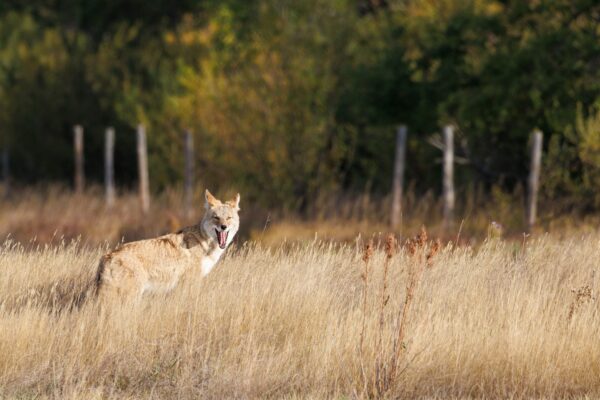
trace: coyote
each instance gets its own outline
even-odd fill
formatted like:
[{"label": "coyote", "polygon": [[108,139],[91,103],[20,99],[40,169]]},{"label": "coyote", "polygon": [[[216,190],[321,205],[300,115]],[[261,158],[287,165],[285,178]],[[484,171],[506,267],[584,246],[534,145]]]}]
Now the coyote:
[{"label": "coyote", "polygon": [[139,297],[145,293],[158,293],[171,291],[184,276],[198,274],[203,277],[210,272],[233,239],[239,228],[239,209],[240,195],[229,201],[221,202],[206,189],[205,196],[205,215],[197,225],[184,228],[178,232],[155,238],[128,243],[121,246],[101,258],[96,277],[96,292],[101,302],[113,299],[122,300]]}]

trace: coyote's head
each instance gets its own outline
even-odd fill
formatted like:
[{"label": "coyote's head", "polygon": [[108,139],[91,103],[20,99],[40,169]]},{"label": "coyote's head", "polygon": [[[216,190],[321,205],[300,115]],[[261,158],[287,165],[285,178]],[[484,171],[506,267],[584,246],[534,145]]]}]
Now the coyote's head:
[{"label": "coyote's head", "polygon": [[205,192],[205,204],[206,212],[201,223],[202,229],[207,235],[215,240],[221,249],[225,249],[232,241],[239,228],[239,217],[238,213],[239,209],[240,195],[238,194],[231,200],[223,202],[217,199],[207,190]]}]

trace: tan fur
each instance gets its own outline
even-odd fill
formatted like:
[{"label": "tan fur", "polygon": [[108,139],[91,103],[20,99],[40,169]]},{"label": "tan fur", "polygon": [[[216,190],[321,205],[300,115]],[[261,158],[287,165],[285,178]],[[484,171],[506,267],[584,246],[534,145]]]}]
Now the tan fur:
[{"label": "tan fur", "polygon": [[[205,214],[202,220],[196,225],[185,228],[176,233],[172,233],[156,238],[127,243],[102,257],[98,268],[96,280],[96,291],[101,302],[136,298],[147,292],[157,293],[170,291],[185,277],[201,277],[209,273],[233,239],[239,228],[239,194],[232,200],[225,202],[218,201],[207,189],[205,196]],[[219,244],[219,232],[227,233],[224,240]]]}]

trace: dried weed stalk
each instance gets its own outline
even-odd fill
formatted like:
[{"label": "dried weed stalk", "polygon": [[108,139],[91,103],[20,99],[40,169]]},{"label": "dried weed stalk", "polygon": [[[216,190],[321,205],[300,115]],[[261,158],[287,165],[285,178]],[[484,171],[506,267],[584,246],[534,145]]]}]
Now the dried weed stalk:
[{"label": "dried weed stalk", "polygon": [[586,285],[576,289],[574,288],[570,290],[575,296],[569,308],[568,321],[571,321],[574,314],[580,307],[589,302],[595,300],[592,289],[590,285]]},{"label": "dried weed stalk", "polygon": [[[397,246],[396,238],[392,235],[387,236],[385,246],[385,258],[379,306],[379,333],[376,345],[377,356],[371,382],[365,382],[365,395],[374,398],[383,398],[389,390],[395,386],[400,375],[399,368],[404,358],[406,346],[406,334],[410,316],[410,309],[417,288],[425,268],[432,266],[435,257],[442,247],[439,241],[429,241],[424,226],[418,235],[406,242],[406,248],[410,258],[408,270],[408,277],[405,298],[393,321],[396,334],[390,346],[383,342],[383,333],[386,327],[385,309],[389,301],[388,288],[388,277],[391,261],[395,254]],[[361,346],[363,337],[361,334]]]},{"label": "dried weed stalk", "polygon": [[373,379],[375,390],[378,397],[385,391],[385,383],[389,374],[389,366],[387,361],[386,350],[383,340],[383,334],[385,330],[385,308],[389,301],[389,294],[387,294],[389,269],[391,261],[395,253],[396,239],[393,234],[389,234],[386,238],[385,247],[385,255],[381,294],[380,297],[378,340],[376,346],[377,352],[377,356]]},{"label": "dried weed stalk", "polygon": [[361,275],[361,279],[363,283],[362,298],[363,301],[362,306],[363,315],[361,331],[360,336],[360,343],[359,350],[361,354],[361,359],[362,359],[364,340],[366,322],[366,318],[368,301],[368,296],[369,264],[371,258],[373,254],[373,241],[372,239],[365,245],[362,259],[364,263],[364,269]]},{"label": "dried weed stalk", "polygon": [[364,264],[364,269],[361,275],[361,279],[363,284],[362,297],[363,302],[362,305],[362,323],[360,335],[359,352],[359,357],[362,379],[364,387],[362,392],[366,393],[368,389],[367,388],[368,382],[366,370],[364,363],[364,344],[368,303],[368,294],[370,266],[370,260],[373,256],[374,246],[373,241],[371,238],[364,248],[362,260]]}]

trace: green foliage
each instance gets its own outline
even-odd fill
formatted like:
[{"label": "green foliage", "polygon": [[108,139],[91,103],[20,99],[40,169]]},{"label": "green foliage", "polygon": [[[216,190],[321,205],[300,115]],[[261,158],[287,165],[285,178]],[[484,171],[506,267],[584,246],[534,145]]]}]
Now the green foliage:
[{"label": "green foliage", "polygon": [[454,121],[465,135],[467,152],[473,167],[488,180],[510,182],[522,180],[526,173],[528,164],[527,143],[531,129],[538,127],[547,133],[562,132],[568,124],[574,121],[577,102],[583,102],[587,108],[598,96],[600,85],[598,70],[594,68],[600,48],[597,36],[597,18],[600,11],[598,4],[588,1],[552,1],[524,2],[519,0],[504,2],[465,2],[446,18],[433,18],[413,30],[418,45],[414,51],[428,98],[432,99],[437,111],[435,122]]},{"label": "green foliage", "polygon": [[237,182],[249,191],[251,196],[270,204],[281,203],[294,207],[304,207],[321,187],[334,187],[340,158],[346,150],[339,137],[346,134],[344,128],[336,124],[335,116],[338,79],[335,68],[343,63],[343,50],[348,19],[355,18],[347,10],[328,1],[314,1],[300,5],[264,1],[255,17],[257,26],[247,37],[240,39],[232,21],[232,14],[229,8],[221,7],[208,27],[196,32],[199,38],[210,36],[209,43],[217,43],[217,49],[207,49],[207,55],[199,60],[198,65],[185,65],[180,72],[182,94],[173,97],[174,112],[178,119],[197,133],[199,145],[202,149],[200,156],[207,183],[213,184],[230,180]]},{"label": "green foliage", "polygon": [[85,38],[76,35],[66,36],[56,29],[42,27],[29,15],[9,13],[0,17],[0,108],[2,112],[0,119],[0,129],[4,142],[10,147],[19,168],[14,170],[17,178],[30,179],[36,175],[43,175],[48,178],[59,179],[71,173],[67,166],[71,165],[68,148],[61,144],[68,134],[69,118],[77,119],[87,113],[86,108],[95,102],[92,96],[81,96],[81,66],[70,55],[80,52],[86,47]]},{"label": "green foliage", "polygon": [[585,116],[580,107],[578,111],[576,121],[565,130],[565,135],[553,135],[549,146],[545,166],[549,172],[543,182],[544,195],[548,198],[560,198],[565,208],[587,211],[597,209],[600,205],[600,193],[598,189],[600,185],[600,108],[596,108],[589,115]]},{"label": "green foliage", "polygon": [[595,189],[600,179],[595,107],[600,104],[599,33],[600,6],[595,0],[438,0],[402,0],[372,3],[343,0],[226,0],[188,0],[172,4],[163,0],[150,3],[135,0],[101,2],[94,0],[61,3],[45,0],[28,2],[10,1],[0,4],[0,129],[3,143],[11,147],[14,175],[24,181],[71,178],[71,127],[78,122],[86,127],[86,169],[92,180],[101,178],[102,134],[108,124],[117,128],[117,176],[126,184],[136,180],[133,130],[139,122],[147,125],[152,186],[158,190],[181,180],[181,132],[190,128],[195,134],[200,180],[211,187],[224,184],[244,190],[252,201],[301,209],[325,191],[369,189],[381,193],[389,192],[395,127],[401,123],[409,125],[407,180],[421,191],[440,187],[439,152],[426,140],[448,122],[458,126],[457,152],[467,163],[456,168],[459,186],[498,186],[511,190],[525,180],[529,162],[527,146],[532,128],[538,127],[546,133],[544,188],[545,198],[563,198],[592,210],[600,206]]}]

